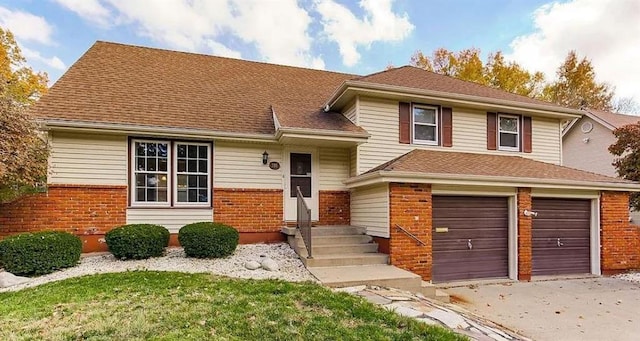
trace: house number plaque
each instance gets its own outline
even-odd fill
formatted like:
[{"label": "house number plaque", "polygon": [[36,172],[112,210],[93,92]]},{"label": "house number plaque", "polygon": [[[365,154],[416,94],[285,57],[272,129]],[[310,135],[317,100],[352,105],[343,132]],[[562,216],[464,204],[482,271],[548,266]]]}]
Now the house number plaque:
[{"label": "house number plaque", "polygon": [[280,168],[280,164],[277,162],[273,161],[269,163],[269,168],[273,170],[278,170]]}]

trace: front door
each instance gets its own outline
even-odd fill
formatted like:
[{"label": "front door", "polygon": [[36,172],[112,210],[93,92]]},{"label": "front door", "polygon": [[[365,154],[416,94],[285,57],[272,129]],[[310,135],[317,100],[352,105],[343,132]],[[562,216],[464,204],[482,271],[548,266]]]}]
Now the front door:
[{"label": "front door", "polygon": [[317,174],[317,162],[315,159],[315,153],[311,151],[289,151],[287,154],[288,163],[286,171],[285,190],[284,189],[285,201],[285,220],[290,221],[295,221],[297,217],[297,188],[299,187],[302,194],[308,206],[312,212],[312,220],[318,220],[318,203]]}]

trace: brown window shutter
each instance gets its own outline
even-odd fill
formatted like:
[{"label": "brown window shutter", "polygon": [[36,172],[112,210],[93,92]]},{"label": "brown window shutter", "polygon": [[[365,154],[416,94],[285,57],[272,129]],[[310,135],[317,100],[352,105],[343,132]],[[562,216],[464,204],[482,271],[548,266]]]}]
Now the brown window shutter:
[{"label": "brown window shutter", "polygon": [[411,116],[410,103],[400,102],[399,105],[399,143],[406,144],[411,144]]},{"label": "brown window shutter", "polygon": [[452,108],[442,107],[442,117],[441,122],[442,128],[442,147],[452,147]]},{"label": "brown window shutter", "polygon": [[497,150],[497,114],[492,112],[487,112],[487,150]]},{"label": "brown window shutter", "polygon": [[522,151],[525,153],[531,153],[532,151],[532,118],[528,116],[523,116],[522,119],[523,122],[522,127],[523,125],[522,132]]}]

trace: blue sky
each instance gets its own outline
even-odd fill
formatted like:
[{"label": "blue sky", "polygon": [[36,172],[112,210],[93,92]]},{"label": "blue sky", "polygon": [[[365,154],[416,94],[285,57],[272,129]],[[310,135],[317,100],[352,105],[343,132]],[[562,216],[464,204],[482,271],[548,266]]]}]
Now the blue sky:
[{"label": "blue sky", "polygon": [[485,56],[490,51],[501,50],[511,59],[532,70],[544,71],[550,79],[569,50],[574,49],[592,60],[599,78],[614,85],[619,96],[640,98],[640,63],[634,62],[640,54],[640,0],[573,0],[569,1],[517,0],[370,0],[354,1],[332,0],[50,0],[0,0],[0,26],[13,31],[30,64],[35,70],[46,71],[53,82],[97,40],[101,40],[195,52],[362,74],[380,71],[390,64],[397,66],[408,64],[416,49],[428,53],[441,46],[454,51],[470,47],[480,48]]}]

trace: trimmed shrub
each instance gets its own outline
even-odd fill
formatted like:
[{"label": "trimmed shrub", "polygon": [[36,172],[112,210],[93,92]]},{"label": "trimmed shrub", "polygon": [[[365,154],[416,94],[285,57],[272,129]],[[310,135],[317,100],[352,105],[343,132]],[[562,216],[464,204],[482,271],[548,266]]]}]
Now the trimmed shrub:
[{"label": "trimmed shrub", "polygon": [[164,255],[164,248],[168,246],[170,235],[169,231],[163,226],[151,224],[131,224],[118,227],[106,233],[105,237],[109,250],[116,258],[124,260],[127,259],[145,259]]},{"label": "trimmed shrub", "polygon": [[7,271],[16,275],[25,276],[34,276],[47,274],[63,268],[73,267],[78,264],[82,248],[82,242],[79,237],[67,232],[48,231],[33,233],[24,233],[7,237],[0,241],[0,263]]},{"label": "trimmed shrub", "polygon": [[179,241],[188,257],[203,258],[219,258],[231,255],[235,250],[239,241],[239,234],[237,230],[230,226],[224,224],[211,222],[199,222],[186,225],[181,228],[178,235]]}]

